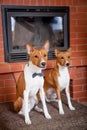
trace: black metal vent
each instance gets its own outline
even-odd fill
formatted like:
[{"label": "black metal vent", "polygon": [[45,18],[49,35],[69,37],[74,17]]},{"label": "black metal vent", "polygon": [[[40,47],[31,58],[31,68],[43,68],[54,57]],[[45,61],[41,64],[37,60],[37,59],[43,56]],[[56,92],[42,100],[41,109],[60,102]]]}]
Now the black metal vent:
[{"label": "black metal vent", "polygon": [[48,60],[52,60],[55,59],[55,55],[54,51],[49,51],[48,56]]},{"label": "black metal vent", "polygon": [[[9,62],[17,62],[28,61],[29,60],[29,56],[25,53],[17,53],[15,54],[11,54],[9,57]],[[48,60],[56,59],[55,58],[55,56],[54,51],[49,51],[48,56]]]},{"label": "black metal vent", "polygon": [[9,62],[18,62],[27,61],[29,58],[27,54],[25,53],[17,53],[15,54],[11,54],[9,57]]}]

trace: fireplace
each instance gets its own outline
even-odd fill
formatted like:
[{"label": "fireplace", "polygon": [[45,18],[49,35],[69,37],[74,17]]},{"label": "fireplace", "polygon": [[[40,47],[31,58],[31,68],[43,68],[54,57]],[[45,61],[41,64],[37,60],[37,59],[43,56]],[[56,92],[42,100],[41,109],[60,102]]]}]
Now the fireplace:
[{"label": "fireplace", "polygon": [[48,59],[51,60],[55,59],[54,51],[54,47],[58,47],[61,50],[66,50],[69,46],[69,7],[65,6],[66,7],[53,7],[47,6],[43,7],[39,6],[9,6],[3,5],[2,8],[2,14],[4,39],[4,43],[5,61],[8,62],[16,62],[27,61],[29,57],[28,56],[26,52],[25,44],[28,42],[35,46],[39,46],[38,47],[42,46],[45,41],[48,40],[50,41],[50,50],[48,55]]}]

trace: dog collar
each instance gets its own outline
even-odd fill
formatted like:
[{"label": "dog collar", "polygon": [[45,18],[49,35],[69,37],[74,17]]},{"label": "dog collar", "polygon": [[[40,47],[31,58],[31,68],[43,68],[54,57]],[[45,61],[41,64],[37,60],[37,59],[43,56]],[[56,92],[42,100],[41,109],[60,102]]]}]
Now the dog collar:
[{"label": "dog collar", "polygon": [[43,73],[33,73],[32,76],[34,78],[37,76],[43,77]]}]

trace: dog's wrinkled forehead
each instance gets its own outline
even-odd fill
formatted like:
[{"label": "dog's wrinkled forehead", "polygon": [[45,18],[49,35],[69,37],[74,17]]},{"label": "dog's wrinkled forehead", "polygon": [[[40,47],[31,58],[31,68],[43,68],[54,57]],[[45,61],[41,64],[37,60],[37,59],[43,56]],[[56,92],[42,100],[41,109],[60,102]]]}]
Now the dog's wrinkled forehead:
[{"label": "dog's wrinkled forehead", "polygon": [[68,52],[61,52],[58,54],[58,58],[62,58],[60,57],[66,58],[70,58],[70,53]]},{"label": "dog's wrinkled forehead", "polygon": [[30,54],[31,56],[35,56],[35,55],[39,57],[43,57],[47,55],[47,51],[43,48],[41,48],[33,50]]}]

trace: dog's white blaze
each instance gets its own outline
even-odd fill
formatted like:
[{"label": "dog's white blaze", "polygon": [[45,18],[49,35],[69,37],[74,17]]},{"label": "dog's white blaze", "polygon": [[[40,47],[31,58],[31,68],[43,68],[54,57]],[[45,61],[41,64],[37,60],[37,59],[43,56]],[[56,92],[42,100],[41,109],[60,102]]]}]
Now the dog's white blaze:
[{"label": "dog's white blaze", "polygon": [[63,67],[59,65],[58,64],[59,68],[59,73],[58,80],[60,87],[60,89],[61,91],[66,88],[69,84],[70,77],[68,72],[68,68],[67,67]]},{"label": "dog's white blaze", "polygon": [[36,95],[36,94],[40,88],[41,87],[43,86],[44,81],[43,77],[36,76],[35,78],[32,78],[32,74],[36,72],[37,74],[37,72],[40,73],[41,73],[41,68],[38,67],[32,64],[32,62],[29,62],[29,66],[26,65],[24,72],[25,76],[26,86],[27,91],[29,92],[30,96],[32,96]]}]

